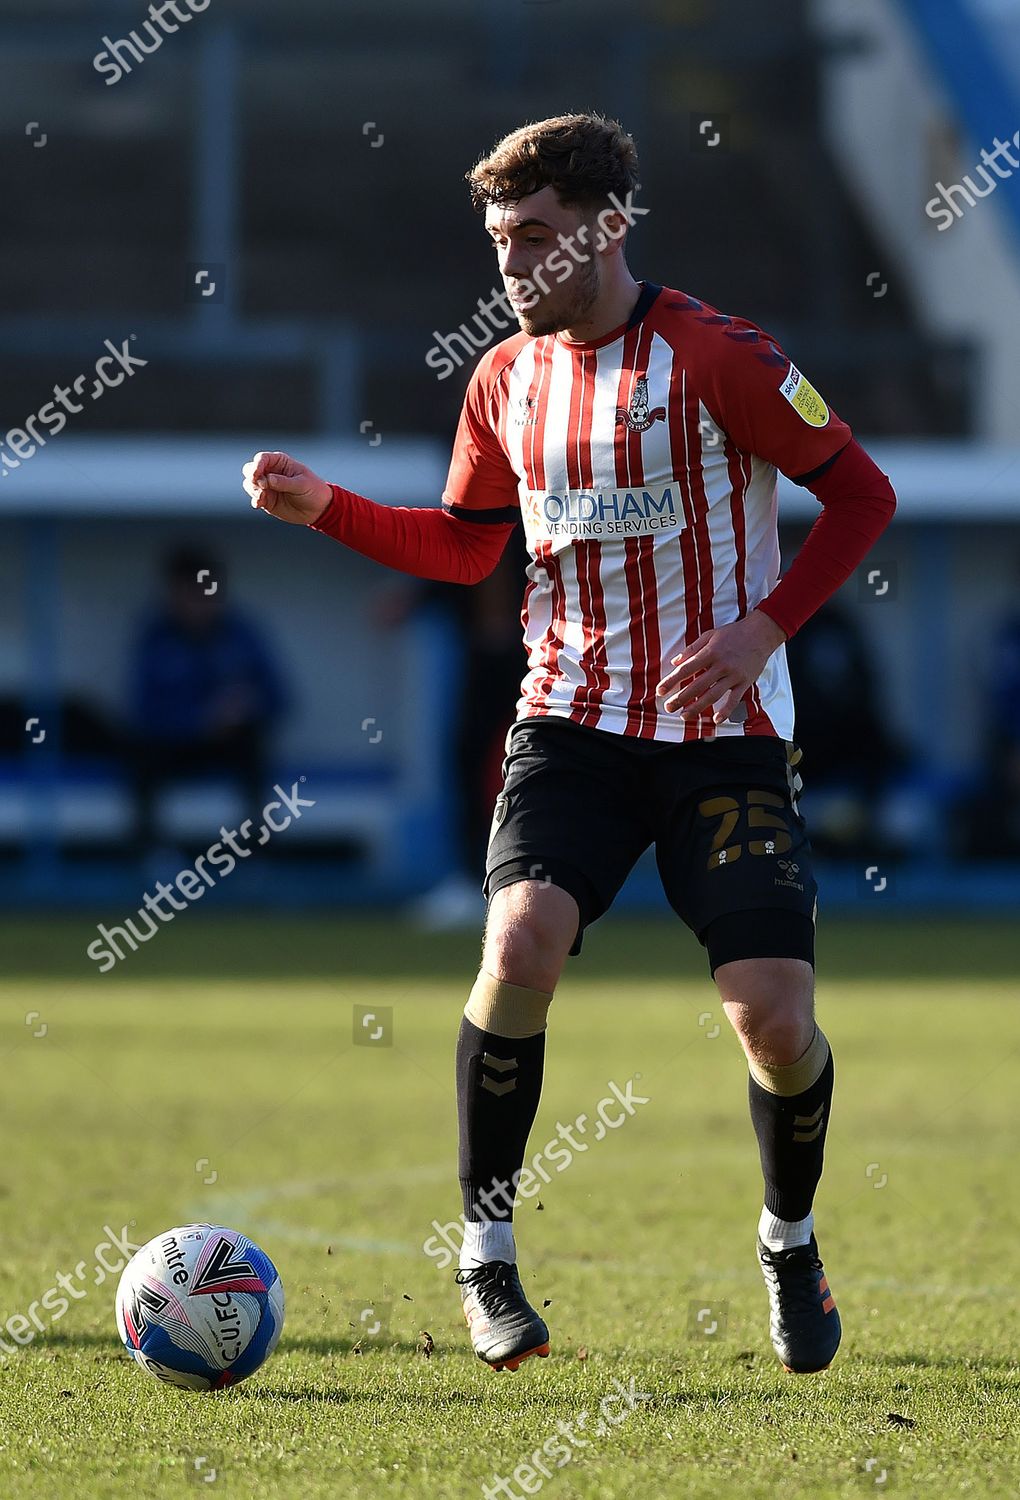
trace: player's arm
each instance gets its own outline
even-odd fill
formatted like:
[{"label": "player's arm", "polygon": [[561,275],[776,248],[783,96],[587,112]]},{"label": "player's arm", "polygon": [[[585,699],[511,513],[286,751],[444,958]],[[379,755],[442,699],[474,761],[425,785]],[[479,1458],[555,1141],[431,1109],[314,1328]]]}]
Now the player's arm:
[{"label": "player's arm", "polygon": [[780,626],[786,639],[793,635],[842,585],[865,557],[891,520],[896,506],[896,495],[889,480],[858,442],[853,439],[831,459],[814,471],[800,476],[795,481],[810,489],[823,508],[786,574],[757,608]]},{"label": "player's arm", "polygon": [[443,582],[473,584],[488,576],[495,568],[513,529],[514,517],[492,524],[464,524],[447,508],[385,506],[322,479],[297,460],[283,453],[259,453],[244,468],[244,486],[253,506],[287,522],[309,526],[377,562],[415,576]]},{"label": "player's arm", "polygon": [[673,661],[674,669],[658,686],[666,708],[692,718],[713,708],[716,724],[727,718],[762,672],[773,652],[831,597],[863,559],[892,518],[896,498],[888,479],[853,438],[850,430],[829,408],[775,346],[763,340],[760,348],[739,343],[729,350],[729,360],[721,361],[710,398],[713,415],[739,446],[774,464],[777,469],[813,491],[823,510],[782,581],[741,620],[705,633]]},{"label": "player's arm", "polygon": [[398,570],[435,581],[473,584],[492,574],[519,517],[516,478],[493,430],[494,396],[488,383],[491,355],[482,360],[469,385],[460,419],[442,509],[387,506],[325,481],[296,460],[282,453],[260,453],[243,469],[244,485],[253,506],[291,523],[308,525],[370,558]]}]

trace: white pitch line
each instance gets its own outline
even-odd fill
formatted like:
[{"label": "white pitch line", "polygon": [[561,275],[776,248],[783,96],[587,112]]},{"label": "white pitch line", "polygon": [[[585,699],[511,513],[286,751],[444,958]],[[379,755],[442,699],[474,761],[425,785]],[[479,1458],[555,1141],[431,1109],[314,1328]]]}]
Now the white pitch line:
[{"label": "white pitch line", "polygon": [[[292,1243],[333,1245],[344,1249],[414,1258],[424,1255],[420,1243],[352,1235],[346,1231],[291,1224],[257,1217],[258,1210],[280,1201],[298,1199],[325,1192],[340,1193],[386,1185],[400,1186],[447,1179],[449,1163],[434,1163],[414,1167],[335,1178],[309,1180],[225,1193],[210,1193],[193,1211],[201,1222],[222,1211],[224,1219],[241,1212],[245,1218],[244,1230]],[[601,1273],[619,1271],[627,1276],[667,1281],[676,1286],[678,1274],[688,1269],[679,1263],[665,1267],[636,1266],[632,1260],[618,1261],[550,1254],[537,1245],[533,1249],[543,1268],[559,1265]],[[999,1299],[1011,1303],[1018,1299],[1017,1287],[981,1283],[969,1286],[930,1284],[925,1287],[926,1295],[967,1300]],[[915,1292],[917,1283],[893,1278],[854,1278],[838,1274],[839,1291],[884,1292]],[[758,1278],[753,1270],[719,1269],[703,1266],[700,1274],[706,1284],[721,1282],[757,1284]]]}]

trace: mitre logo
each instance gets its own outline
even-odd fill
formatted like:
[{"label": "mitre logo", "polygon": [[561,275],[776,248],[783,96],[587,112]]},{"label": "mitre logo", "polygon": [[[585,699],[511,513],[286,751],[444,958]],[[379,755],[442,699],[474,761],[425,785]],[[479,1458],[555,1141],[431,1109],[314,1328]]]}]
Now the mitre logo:
[{"label": "mitre logo", "polygon": [[661,406],[650,411],[648,393],[648,383],[646,375],[642,375],[637,378],[629,409],[618,407],[615,414],[616,425],[625,425],[631,432],[645,432],[658,420],[665,420],[666,408]]}]

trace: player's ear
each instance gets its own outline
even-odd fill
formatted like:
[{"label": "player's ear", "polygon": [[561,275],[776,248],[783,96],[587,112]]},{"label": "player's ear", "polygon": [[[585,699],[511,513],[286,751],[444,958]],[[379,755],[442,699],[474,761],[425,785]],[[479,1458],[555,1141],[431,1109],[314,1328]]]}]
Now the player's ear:
[{"label": "player's ear", "polygon": [[597,216],[597,228],[595,238],[596,251],[604,253],[616,246],[622,247],[628,226],[626,216],[614,208],[606,207]]}]

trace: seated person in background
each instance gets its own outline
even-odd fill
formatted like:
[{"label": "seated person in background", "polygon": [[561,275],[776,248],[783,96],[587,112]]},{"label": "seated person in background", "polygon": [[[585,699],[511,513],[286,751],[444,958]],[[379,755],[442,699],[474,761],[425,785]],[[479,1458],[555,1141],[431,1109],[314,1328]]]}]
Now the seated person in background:
[{"label": "seated person in background", "polygon": [[145,624],[135,649],[131,686],[132,756],[137,808],[137,840],[143,851],[155,843],[155,800],[163,786],[185,778],[205,775],[225,777],[239,784],[245,803],[245,816],[254,817],[267,797],[264,766],[267,735],[283,707],[284,697],[280,679],[261,635],[243,617],[224,607],[225,569],[221,562],[194,548],[181,548],[164,559],[165,598],[161,606]]},{"label": "seated person in background", "polygon": [[823,854],[851,858],[870,857],[887,850],[891,840],[882,825],[882,804],[889,785],[905,765],[905,756],[884,725],[877,700],[875,670],[864,637],[852,617],[831,601],[816,613],[787,644],[787,655],[797,703],[794,739],[803,752],[804,802],[810,809],[813,845]]}]

